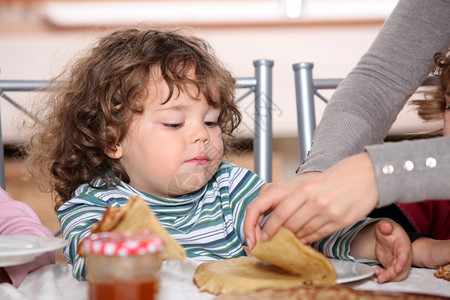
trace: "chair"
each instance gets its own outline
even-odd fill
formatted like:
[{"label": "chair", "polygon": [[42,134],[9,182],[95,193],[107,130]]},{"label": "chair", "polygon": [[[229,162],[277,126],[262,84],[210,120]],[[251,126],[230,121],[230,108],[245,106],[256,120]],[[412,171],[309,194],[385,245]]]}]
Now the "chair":
[{"label": "chair", "polygon": [[327,102],[326,98],[323,97],[316,91],[320,89],[335,89],[342,79],[313,79],[312,71],[314,64],[309,62],[301,62],[292,65],[294,71],[295,83],[295,91],[297,107],[297,116],[298,138],[300,154],[300,161],[304,161],[311,146],[316,125],[315,118],[315,111],[314,96],[316,95],[325,102]]},{"label": "chair", "polygon": [[[255,171],[264,181],[269,182],[272,180],[272,73],[273,61],[264,59],[253,61],[256,76],[247,78],[236,78],[236,82],[237,88],[250,90],[235,101],[240,101],[244,98],[252,93],[254,94],[254,106],[255,112],[254,129],[255,133],[254,144]],[[49,81],[17,80],[0,80],[0,96],[25,114],[32,118],[35,118],[28,110],[20,105],[4,92],[18,92],[35,91],[46,87]],[[4,152],[1,125],[1,113],[0,116],[0,185],[5,190],[5,179]]]},{"label": "chair", "polygon": [[272,70],[274,62],[270,60],[260,59],[253,62],[255,69],[255,77],[249,78],[236,78],[237,88],[250,88],[249,92],[236,100],[238,102],[251,93],[254,93],[254,97],[255,101],[254,108],[255,117],[254,122],[254,131],[255,129],[254,143],[255,173],[259,175],[265,182],[272,182],[272,142],[273,138],[272,125]]},{"label": "chair", "polygon": [[[315,111],[314,96],[316,96],[326,103],[329,101],[319,93],[318,90],[335,89],[342,80],[341,78],[313,79],[313,75],[312,72],[314,64],[310,62],[301,62],[291,65],[294,71],[295,83],[295,91],[297,107],[297,116],[298,138],[300,153],[300,161],[303,161],[306,157],[309,150],[310,150],[316,125],[315,118]],[[432,85],[437,79],[433,76],[429,76],[422,84],[422,86],[427,86]]]}]

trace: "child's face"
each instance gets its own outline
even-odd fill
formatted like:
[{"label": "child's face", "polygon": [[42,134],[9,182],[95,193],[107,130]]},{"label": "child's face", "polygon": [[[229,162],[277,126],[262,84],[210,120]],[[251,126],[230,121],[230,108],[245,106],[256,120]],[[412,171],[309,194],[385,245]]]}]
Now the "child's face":
[{"label": "child's face", "polygon": [[450,84],[446,91],[445,98],[446,104],[446,108],[449,108],[449,109],[446,109],[444,113],[444,122],[443,135],[446,136],[450,135],[450,96]]},{"label": "child's face", "polygon": [[216,171],[223,155],[223,148],[222,133],[218,123],[220,110],[209,106],[204,96],[200,94],[200,99],[195,99],[188,93],[181,91],[179,95],[175,92],[171,99],[164,104],[160,104],[166,99],[169,91],[165,82],[161,79],[156,82],[154,80],[148,89],[149,98],[145,101],[143,115],[135,115],[128,134],[113,155],[120,159],[130,178],[130,185],[139,190],[157,196],[177,196],[198,190],[210,179]]}]

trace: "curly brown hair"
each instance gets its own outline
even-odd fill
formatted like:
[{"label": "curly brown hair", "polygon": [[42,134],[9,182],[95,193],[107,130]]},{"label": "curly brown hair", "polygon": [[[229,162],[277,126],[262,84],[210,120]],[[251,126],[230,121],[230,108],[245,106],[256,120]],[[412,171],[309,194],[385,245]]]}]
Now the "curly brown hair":
[{"label": "curly brown hair", "polygon": [[[126,135],[134,115],[143,113],[143,102],[147,96],[147,89],[152,70],[158,69],[170,92],[166,102],[171,98],[172,94],[180,92],[188,85],[194,85],[199,93],[203,94],[210,105],[221,109],[219,125],[224,135],[225,150],[232,134],[241,121],[241,115],[235,103],[235,79],[217,58],[210,46],[206,41],[178,30],[163,31],[163,30],[122,29],[105,36],[84,56],[78,60],[64,72],[52,81],[54,88],[50,89],[48,94],[49,104],[48,112],[36,127],[36,131],[26,146],[28,168],[32,176],[38,180],[41,188],[52,192],[56,198],[55,210],[70,199],[77,187],[84,183],[89,183],[95,179],[102,179],[105,185],[98,188],[104,188],[116,184],[118,179],[129,182],[129,177],[119,161],[111,158],[105,154],[105,149],[113,149]],[[195,78],[187,75],[190,70],[195,70]],[[217,91],[221,100],[217,102]]]},{"label": "curly brown hair", "polygon": [[447,107],[446,103],[445,96],[450,84],[450,48],[443,52],[436,53],[434,57],[434,65],[432,73],[438,78],[437,85],[432,88],[424,92],[425,100],[415,100],[411,101],[411,104],[416,106],[416,109],[420,118],[425,121],[438,121],[444,119],[444,113]]}]

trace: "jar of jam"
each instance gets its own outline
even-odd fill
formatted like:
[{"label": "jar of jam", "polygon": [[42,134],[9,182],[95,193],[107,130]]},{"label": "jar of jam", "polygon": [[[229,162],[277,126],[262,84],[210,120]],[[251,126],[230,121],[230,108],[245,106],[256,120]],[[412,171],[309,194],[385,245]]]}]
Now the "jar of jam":
[{"label": "jar of jam", "polygon": [[162,252],[164,245],[163,238],[147,232],[106,232],[97,234],[93,234],[83,240],[81,247],[83,247],[84,254],[86,261],[86,272],[89,285],[89,300],[120,300],[124,299],[133,300],[153,300],[158,291],[159,278],[159,274],[162,263]]}]

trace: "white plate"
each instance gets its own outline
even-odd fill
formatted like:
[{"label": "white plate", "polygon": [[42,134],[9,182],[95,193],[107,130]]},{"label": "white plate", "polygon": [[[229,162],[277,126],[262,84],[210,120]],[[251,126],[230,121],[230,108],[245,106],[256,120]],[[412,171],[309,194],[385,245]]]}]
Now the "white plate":
[{"label": "white plate", "polygon": [[32,236],[0,236],[0,267],[2,267],[23,264],[31,261],[36,257],[44,253],[58,249],[67,245],[67,241],[59,238]]},{"label": "white plate", "polygon": [[352,282],[367,278],[373,275],[374,271],[373,267],[365,264],[349,261],[340,260],[336,259],[330,259],[335,269],[337,274],[337,278],[336,283],[339,284]]}]

